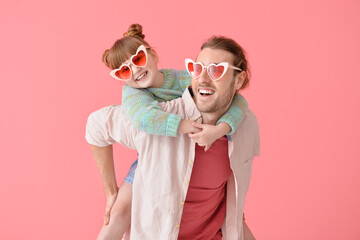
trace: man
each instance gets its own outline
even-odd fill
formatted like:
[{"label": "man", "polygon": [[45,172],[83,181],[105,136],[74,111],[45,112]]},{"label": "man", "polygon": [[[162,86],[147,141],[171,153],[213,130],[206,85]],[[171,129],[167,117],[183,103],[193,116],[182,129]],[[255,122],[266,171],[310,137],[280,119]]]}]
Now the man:
[{"label": "man", "polygon": [[[101,136],[97,140],[101,139],[109,144],[118,142],[127,147],[138,150],[139,160],[134,180],[131,218],[131,239],[141,240],[146,239],[222,239],[227,240],[244,239],[243,218],[243,209],[247,190],[250,182],[252,161],[255,155],[259,155],[259,143],[258,124],[255,116],[245,105],[243,109],[244,120],[230,137],[217,140],[207,152],[203,151],[201,134],[181,135],[175,138],[164,136],[149,135],[134,128],[119,106],[111,106],[95,112],[89,117],[88,125],[96,126],[97,133],[87,133],[88,143],[95,142],[90,139],[97,134]],[[203,44],[202,49],[196,61],[187,66],[192,78],[191,86],[183,94],[182,98],[160,104],[164,110],[204,124],[215,124],[220,117],[227,111],[237,91],[245,87],[248,83],[247,64],[242,48],[233,40],[221,37],[213,37]],[[195,125],[202,128],[207,125]]]}]

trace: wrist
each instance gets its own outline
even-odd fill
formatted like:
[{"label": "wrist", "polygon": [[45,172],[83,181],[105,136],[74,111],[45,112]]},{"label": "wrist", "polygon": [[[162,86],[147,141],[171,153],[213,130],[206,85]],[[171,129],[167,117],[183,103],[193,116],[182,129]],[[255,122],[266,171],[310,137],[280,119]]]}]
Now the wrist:
[{"label": "wrist", "polygon": [[231,129],[230,125],[224,122],[220,122],[216,127],[217,127],[219,132],[220,132],[222,136],[224,135],[228,135],[226,134],[230,133]]},{"label": "wrist", "polygon": [[105,194],[107,199],[111,198],[112,197],[117,195],[118,193],[119,188],[116,186],[114,186],[114,187],[106,189],[105,190]]},{"label": "wrist", "polygon": [[191,122],[190,120],[182,119],[181,119],[178,129],[177,133],[180,134],[188,133],[189,132],[188,130],[191,126]]}]

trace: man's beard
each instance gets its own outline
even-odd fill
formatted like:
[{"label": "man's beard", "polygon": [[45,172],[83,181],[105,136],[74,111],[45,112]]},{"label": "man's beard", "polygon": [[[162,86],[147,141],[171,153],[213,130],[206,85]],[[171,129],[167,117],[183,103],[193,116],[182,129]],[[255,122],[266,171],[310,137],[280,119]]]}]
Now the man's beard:
[{"label": "man's beard", "polygon": [[199,111],[205,113],[212,113],[221,112],[225,110],[225,109],[233,99],[235,91],[235,81],[233,81],[228,89],[223,96],[220,96],[211,103],[206,105],[202,104],[196,99],[196,104]]}]

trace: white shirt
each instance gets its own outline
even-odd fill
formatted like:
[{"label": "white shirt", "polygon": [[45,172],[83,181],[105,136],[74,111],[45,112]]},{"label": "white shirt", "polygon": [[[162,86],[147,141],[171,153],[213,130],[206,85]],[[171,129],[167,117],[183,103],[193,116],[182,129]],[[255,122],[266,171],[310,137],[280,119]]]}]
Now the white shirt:
[{"label": "white shirt", "polygon": [[[183,208],[195,158],[195,143],[185,134],[174,137],[154,135],[150,135],[134,128],[119,106],[113,105],[96,111],[89,116],[86,128],[86,140],[91,144],[103,147],[117,142],[129,148],[137,150],[139,154],[138,165],[134,179],[133,188],[131,227],[131,234],[130,239],[139,240],[173,240],[177,239]],[[253,157],[259,154],[260,146],[258,125],[256,116],[246,107],[243,114],[243,120],[229,140],[228,145],[228,150],[232,174],[227,181],[227,189],[226,216],[222,228],[223,240],[244,239],[243,232],[243,209],[246,195],[250,182]],[[180,115],[183,119],[190,119],[202,122],[201,114],[196,107],[188,88],[182,97],[169,102],[159,103],[163,110]]]}]

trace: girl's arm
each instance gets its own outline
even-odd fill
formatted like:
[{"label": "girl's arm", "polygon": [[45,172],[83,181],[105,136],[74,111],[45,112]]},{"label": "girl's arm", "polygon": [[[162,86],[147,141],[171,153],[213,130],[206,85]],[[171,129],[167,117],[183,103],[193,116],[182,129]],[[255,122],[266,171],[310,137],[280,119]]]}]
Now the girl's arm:
[{"label": "girl's arm", "polygon": [[236,94],[232,103],[230,107],[226,113],[218,120],[216,126],[207,124],[192,123],[194,124],[192,125],[202,130],[197,133],[189,133],[189,137],[193,140],[200,146],[205,146],[205,152],[210,148],[212,143],[221,137],[225,135],[229,135],[233,134],[236,128],[241,122],[243,119],[243,113],[246,107],[247,107],[247,103],[245,99],[240,95]]},{"label": "girl's arm", "polygon": [[[175,136],[178,134],[185,133],[198,132],[199,130],[190,124],[192,122],[188,120],[182,120],[180,116],[162,111],[158,104],[157,98],[160,101],[166,101],[178,98],[191,83],[191,78],[185,70],[175,71],[165,70],[164,72],[166,80],[163,87],[159,89],[151,88],[151,92],[147,89],[135,89],[126,85],[123,88],[123,94],[122,105],[126,114],[134,126],[138,129],[146,132],[150,134],[159,135]],[[211,132],[216,134],[205,135],[207,145],[224,135],[229,134],[227,135],[233,134],[236,128],[242,120],[242,107],[247,105],[245,99],[240,95],[235,95],[234,99],[229,109],[219,120],[215,129]],[[222,126],[217,126],[222,122]],[[229,127],[224,127],[225,123]]]},{"label": "girl's arm", "polygon": [[201,130],[200,132],[196,133],[190,133],[188,134],[190,138],[200,146],[205,146],[205,151],[207,151],[211,146],[213,142],[227,134],[230,130],[230,126],[227,124],[222,122],[217,125],[202,124],[198,123],[194,122],[196,123],[193,123],[193,126]]},{"label": "girl's arm", "polygon": [[[155,95],[146,89],[137,89],[124,85],[123,90],[123,94],[122,107],[128,117],[134,126],[134,127],[138,129],[154,135],[165,135],[174,137],[178,134],[198,131],[196,128],[191,125],[192,121],[188,120],[182,120],[180,116],[178,115],[165,112],[159,107],[158,103],[155,99]],[[161,89],[161,91],[168,91],[165,89]],[[178,96],[173,96],[173,98],[177,98]]]},{"label": "girl's arm", "polygon": [[231,105],[227,112],[217,121],[217,125],[221,123],[225,123],[229,125],[231,127],[230,132],[226,133],[226,135],[232,135],[235,131],[238,125],[242,122],[243,118],[243,113],[247,107],[248,106],[247,102],[243,96],[237,93],[235,95]]}]

